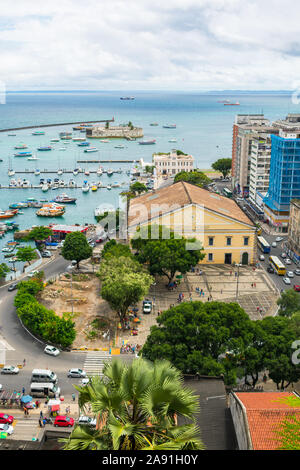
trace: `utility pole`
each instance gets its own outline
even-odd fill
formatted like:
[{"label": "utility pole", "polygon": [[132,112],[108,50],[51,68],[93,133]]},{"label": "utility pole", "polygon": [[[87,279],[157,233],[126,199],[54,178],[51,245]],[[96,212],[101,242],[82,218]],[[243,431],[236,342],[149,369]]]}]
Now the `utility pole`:
[{"label": "utility pole", "polygon": [[235,265],[237,266],[237,277],[236,292],[236,302],[238,298],[238,294],[239,280],[239,270],[240,264]]}]

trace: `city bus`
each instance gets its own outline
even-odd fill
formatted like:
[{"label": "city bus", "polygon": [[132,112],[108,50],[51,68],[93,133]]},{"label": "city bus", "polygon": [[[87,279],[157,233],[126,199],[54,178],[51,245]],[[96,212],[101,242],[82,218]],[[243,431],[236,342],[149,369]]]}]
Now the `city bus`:
[{"label": "city bus", "polygon": [[264,254],[265,253],[270,253],[271,248],[270,245],[263,237],[259,236],[257,238],[258,246]]},{"label": "city bus", "polygon": [[232,190],[231,192],[228,188],[224,187],[223,190],[223,194],[227,197],[231,198],[232,196]]},{"label": "city bus", "polygon": [[274,268],[275,272],[279,275],[285,275],[286,273],[286,269],[285,265],[281,262],[279,258],[275,256],[270,256],[269,259],[270,265]]}]

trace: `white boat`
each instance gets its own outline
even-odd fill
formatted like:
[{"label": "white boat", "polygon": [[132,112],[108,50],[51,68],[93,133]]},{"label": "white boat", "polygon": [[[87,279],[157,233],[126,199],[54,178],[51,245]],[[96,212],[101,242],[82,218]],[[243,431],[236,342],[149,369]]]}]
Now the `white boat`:
[{"label": "white boat", "polygon": [[173,138],[174,139],[169,139],[168,143],[169,142],[177,142],[177,139]]},{"label": "white boat", "polygon": [[103,184],[100,180],[97,185],[99,189],[100,188],[103,187]]},{"label": "white boat", "polygon": [[17,181],[15,179],[11,179],[10,182],[9,186],[16,186],[17,185]]},{"label": "white boat", "polygon": [[100,139],[100,142],[105,143],[109,143],[111,142],[107,139]]},{"label": "white boat", "polygon": [[62,175],[63,174],[63,170],[59,169],[57,172],[58,175]]},{"label": "white boat", "polygon": [[65,188],[65,182],[62,180],[59,181],[59,186],[63,188],[64,186]]},{"label": "white boat", "polygon": [[88,182],[86,181],[84,181],[84,183],[82,187],[82,192],[89,192],[90,187],[89,186]]},{"label": "white boat", "polygon": [[78,175],[79,171],[78,169],[74,169],[73,171],[73,175],[75,176]]},{"label": "white boat", "polygon": [[65,147],[61,147],[60,149],[59,147],[59,151],[65,151],[67,149]]},{"label": "white boat", "polygon": [[115,146],[114,148],[124,149],[125,147],[125,146],[120,144],[120,145]]},{"label": "white boat", "polygon": [[34,155],[29,157],[28,156],[27,160],[32,161],[40,160]]},{"label": "white boat", "polygon": [[99,151],[98,149],[94,147],[91,147],[86,149],[83,151],[86,153],[94,152],[98,152]]},{"label": "white boat", "polygon": [[36,169],[34,174],[37,176],[40,175],[40,170],[38,169]]},{"label": "white boat", "polygon": [[101,176],[103,174],[103,170],[100,168],[98,168],[97,173],[98,176]]},{"label": "white boat", "polygon": [[117,182],[114,182],[111,186],[113,187],[111,188],[116,188],[121,186],[121,184]]},{"label": "white boat", "polygon": [[15,175],[15,171],[11,169],[12,170],[8,170],[8,176],[10,176],[10,177]]},{"label": "white boat", "polygon": [[114,175],[113,174],[113,170],[112,169],[108,169],[107,171],[107,175],[110,176]]},{"label": "white boat", "polygon": [[76,183],[72,178],[69,182],[69,187],[75,187]]},{"label": "white boat", "polygon": [[22,187],[25,188],[29,188],[31,185],[30,181],[25,179],[22,181]]},{"label": "white boat", "polygon": [[87,176],[91,175],[90,174],[89,170],[87,170],[83,173]]},{"label": "white boat", "polygon": [[48,191],[49,187],[47,183],[44,183],[41,188],[42,191],[44,192]]},{"label": "white boat", "polygon": [[111,190],[111,188],[112,190],[111,185],[107,185],[106,189],[109,190]]}]

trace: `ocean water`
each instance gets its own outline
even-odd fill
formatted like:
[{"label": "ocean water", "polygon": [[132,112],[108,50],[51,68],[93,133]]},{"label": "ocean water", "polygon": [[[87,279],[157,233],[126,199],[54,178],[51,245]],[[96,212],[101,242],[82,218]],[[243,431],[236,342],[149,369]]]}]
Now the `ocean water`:
[{"label": "ocean water", "polygon": [[[153,152],[166,152],[176,148],[193,155],[195,159],[195,166],[202,169],[208,169],[215,160],[222,157],[231,157],[232,129],[235,114],[262,113],[271,120],[285,117],[288,112],[300,112],[300,105],[293,104],[290,94],[284,93],[213,93],[209,94],[176,92],[125,92],[127,96],[135,96],[135,100],[121,101],[124,92],[74,92],[62,93],[44,92],[8,93],[6,103],[0,106],[0,129],[54,123],[97,120],[114,118],[116,124],[130,122],[144,128],[144,139],[156,139],[156,145],[142,146],[135,142],[112,140],[107,144],[93,139],[90,144],[100,150],[96,153],[84,153],[84,147],[79,147],[75,141],[65,145],[61,142],[50,144],[50,140],[57,137],[61,130],[72,130],[72,126],[52,127],[44,128],[45,136],[33,136],[30,129],[16,131],[16,137],[8,136],[6,132],[0,132],[0,174],[0,185],[9,185],[8,168],[10,167],[17,171],[40,169],[55,170],[59,168],[70,170],[79,167],[90,170],[97,169],[99,164],[78,164],[77,160],[138,160],[142,158],[147,162],[151,163]],[[77,205],[66,205],[66,213],[62,218],[49,219],[36,216],[36,209],[31,208],[23,209],[24,214],[16,216],[13,220],[23,228],[27,228],[33,225],[53,223],[94,223],[94,209],[103,203],[118,206],[121,187],[110,190],[100,189],[96,192],[82,193],[81,189],[66,189],[50,190],[44,193],[39,189],[0,189],[0,209],[6,210],[11,203],[25,200],[29,197],[49,200],[64,192],[77,198]],[[95,174],[74,176],[70,173],[59,176],[55,173],[37,176],[29,174],[16,174],[13,178],[26,178],[33,184],[38,184],[41,178],[59,178],[67,182],[72,178],[81,184],[83,180],[96,183],[100,178]],[[100,177],[103,184],[118,182],[128,185],[130,180],[125,171],[133,167],[133,163],[113,163],[101,164],[105,168],[121,168],[124,173],[111,176],[104,175]],[[40,159],[36,161],[28,161],[26,157],[13,157],[19,150],[15,150],[14,145],[25,143],[30,151]],[[217,101],[227,99],[233,102],[239,101],[241,106],[225,106]],[[37,152],[37,146],[52,145],[54,150],[47,152]],[[0,249],[12,236],[10,232],[0,242]],[[163,124],[177,124],[176,129],[164,129]],[[125,144],[125,149],[114,148],[119,143]],[[72,134],[83,138],[84,134],[77,131]],[[153,122],[158,122],[158,127],[149,126]],[[58,150],[62,147],[66,147],[65,151]],[[168,141],[176,138],[176,143]]]}]

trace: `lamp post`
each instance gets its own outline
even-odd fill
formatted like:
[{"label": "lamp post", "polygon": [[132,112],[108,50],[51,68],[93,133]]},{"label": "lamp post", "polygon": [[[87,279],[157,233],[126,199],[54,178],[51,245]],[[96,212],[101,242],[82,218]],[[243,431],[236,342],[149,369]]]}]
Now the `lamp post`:
[{"label": "lamp post", "polygon": [[238,294],[239,280],[239,267],[243,265],[239,264],[236,264],[237,268],[237,278],[236,293],[236,302],[238,298]]},{"label": "lamp post", "polygon": [[74,267],[75,267],[73,263],[75,262],[76,263],[75,259],[73,262],[72,260],[72,264],[66,269],[70,272],[71,276],[71,300],[72,312],[72,316],[74,312],[72,311],[74,310],[73,305],[73,287],[72,283],[73,277],[73,271]]}]

